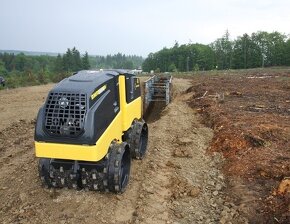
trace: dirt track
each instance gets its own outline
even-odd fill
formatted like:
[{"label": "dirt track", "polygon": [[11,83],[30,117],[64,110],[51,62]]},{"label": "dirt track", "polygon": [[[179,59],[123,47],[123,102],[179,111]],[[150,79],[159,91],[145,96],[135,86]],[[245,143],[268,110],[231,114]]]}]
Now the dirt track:
[{"label": "dirt track", "polygon": [[223,190],[225,186],[224,179],[218,168],[222,165],[222,157],[218,154],[212,157],[208,156],[205,152],[213,136],[212,130],[201,125],[193,111],[186,102],[192,95],[183,93],[191,84],[188,80],[174,79],[175,99],[160,115],[160,119],[149,124],[149,132],[150,130],[148,153],[144,161],[134,161],[132,170],[130,183],[126,192],[122,195],[102,194],[97,192],[77,191],[64,189],[58,190],[48,190],[41,187],[37,172],[37,160],[34,156],[33,136],[34,132],[34,119],[51,85],[0,91],[0,198],[0,223],[215,223],[219,221],[225,223],[234,219],[236,222],[245,223],[244,219],[238,214],[233,205],[225,201]]}]

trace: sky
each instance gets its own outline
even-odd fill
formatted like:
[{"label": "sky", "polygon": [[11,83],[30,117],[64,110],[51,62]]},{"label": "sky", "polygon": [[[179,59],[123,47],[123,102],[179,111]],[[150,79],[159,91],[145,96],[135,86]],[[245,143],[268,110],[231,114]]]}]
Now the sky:
[{"label": "sky", "polygon": [[120,52],[126,54],[146,56],[151,52],[155,52],[165,47],[172,47],[176,40],[179,44],[196,43],[209,44],[224,34],[227,29],[233,39],[246,33],[250,34],[257,31],[276,31],[286,34],[290,34],[290,0],[284,0],[173,0],[83,0],[0,0],[0,50],[16,50],[64,53],[67,48],[76,47],[82,54],[86,51],[91,55],[101,55],[114,54]]}]

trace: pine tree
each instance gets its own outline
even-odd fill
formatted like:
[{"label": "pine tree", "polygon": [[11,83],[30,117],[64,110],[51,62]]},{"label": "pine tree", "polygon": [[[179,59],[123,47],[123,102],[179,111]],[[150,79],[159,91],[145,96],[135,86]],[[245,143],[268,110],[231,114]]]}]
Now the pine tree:
[{"label": "pine tree", "polygon": [[72,50],[72,56],[73,60],[72,58],[73,62],[72,71],[76,71],[74,72],[81,70],[82,68],[82,61],[80,56],[80,52],[74,47]]},{"label": "pine tree", "polygon": [[90,69],[91,66],[90,66],[88,53],[86,51],[85,54],[82,59],[82,69],[86,70]]},{"label": "pine tree", "polygon": [[60,73],[64,71],[63,60],[60,54],[58,54],[57,58],[56,58],[54,66],[54,70],[56,73]]},{"label": "pine tree", "polygon": [[69,72],[73,71],[74,61],[72,51],[68,48],[66,53],[64,54],[63,59],[63,67],[65,71]]}]

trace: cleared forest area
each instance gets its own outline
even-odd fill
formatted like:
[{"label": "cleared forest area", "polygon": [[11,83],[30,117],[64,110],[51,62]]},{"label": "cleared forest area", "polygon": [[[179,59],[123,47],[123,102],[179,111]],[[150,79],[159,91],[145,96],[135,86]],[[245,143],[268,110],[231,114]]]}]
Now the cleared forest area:
[{"label": "cleared forest area", "polygon": [[286,69],[262,69],[254,70],[201,72],[193,74],[176,74],[173,80],[173,100],[166,108],[158,107],[154,108],[147,118],[149,123],[149,143],[148,154],[144,160],[135,162],[132,169],[132,176],[127,191],[120,195],[63,189],[49,190],[42,188],[39,180],[33,142],[35,117],[39,108],[44,101],[48,91],[52,88],[52,84],[30,87],[26,87],[0,91],[0,177],[0,196],[3,202],[0,206],[0,223],[90,223],[98,219],[100,223],[272,223],[289,223],[289,183],[290,169],[289,165],[290,155],[289,146],[290,130],[290,70]]}]

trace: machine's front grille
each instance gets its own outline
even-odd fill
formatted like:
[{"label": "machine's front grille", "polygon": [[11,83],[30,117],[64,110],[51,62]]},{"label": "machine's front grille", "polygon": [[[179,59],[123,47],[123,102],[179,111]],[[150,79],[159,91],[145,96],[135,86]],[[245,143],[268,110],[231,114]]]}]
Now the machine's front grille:
[{"label": "machine's front grille", "polygon": [[59,92],[51,92],[48,97],[45,107],[45,128],[49,135],[75,137],[79,135],[83,130],[87,108],[86,95],[81,93]]}]

